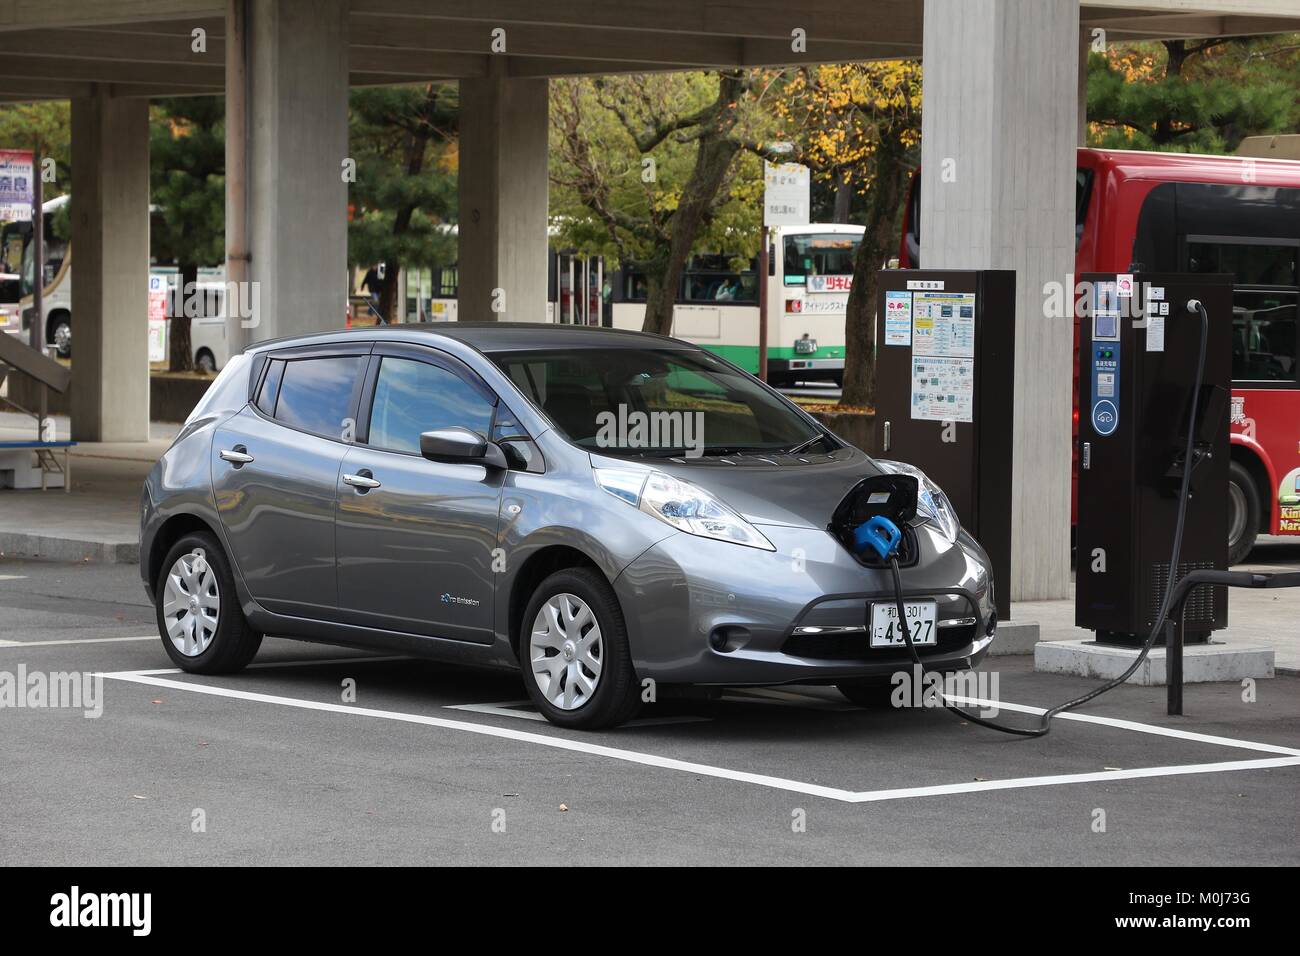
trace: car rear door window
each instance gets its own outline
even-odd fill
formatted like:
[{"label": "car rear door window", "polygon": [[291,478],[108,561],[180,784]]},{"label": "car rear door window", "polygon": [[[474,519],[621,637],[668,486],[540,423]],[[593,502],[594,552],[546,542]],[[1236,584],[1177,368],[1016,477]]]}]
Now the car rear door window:
[{"label": "car rear door window", "polygon": [[275,418],[289,426],[326,437],[348,441],[354,431],[352,415],[354,393],[360,381],[367,359],[364,354],[288,360],[284,364],[273,414]]},{"label": "car rear door window", "polygon": [[382,358],[376,382],[369,426],[368,445],[387,450],[418,453],[420,433],[455,426],[468,428],[486,437],[491,434],[495,404],[483,391],[448,369],[428,362],[386,355]]}]

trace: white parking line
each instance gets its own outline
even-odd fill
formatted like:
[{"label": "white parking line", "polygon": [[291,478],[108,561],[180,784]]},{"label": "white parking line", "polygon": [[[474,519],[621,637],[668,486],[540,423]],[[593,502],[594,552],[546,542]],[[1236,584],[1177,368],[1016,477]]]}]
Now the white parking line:
[{"label": "white parking line", "polygon": [[129,642],[158,641],[159,638],[157,634],[145,636],[106,637],[96,638],[72,639],[41,641],[26,641],[0,640],[0,647],[26,647],[72,645],[104,643]]},{"label": "white parking line", "polygon": [[[445,718],[293,698],[168,679],[139,672],[104,673],[106,678],[226,698],[318,711],[368,717],[422,725],[515,741],[664,769],[668,769],[850,803],[876,802],[929,796],[1119,780],[1300,766],[1300,755],[1189,765],[1163,766],[1099,772],[967,782],[953,784],[868,791],[855,791],[681,760],[562,737]],[[1246,744],[1248,749],[1265,749],[1271,746],[1202,735],[1191,735],[1188,739],[1206,738],[1202,742],[1231,741],[1220,745],[1236,747]],[[1119,720],[1114,726],[1145,732],[1159,732],[1165,729]],[[1000,704],[1005,709],[1026,709],[1021,705]]]},{"label": "white parking line", "polygon": [[[1300,749],[1205,734],[1102,716],[1066,712],[1058,715],[1055,719],[1095,724],[1149,734],[1220,746],[1300,757]],[[964,706],[974,706],[1040,715],[1045,713],[1045,709],[1032,706],[974,698],[944,695],[949,702]]]}]

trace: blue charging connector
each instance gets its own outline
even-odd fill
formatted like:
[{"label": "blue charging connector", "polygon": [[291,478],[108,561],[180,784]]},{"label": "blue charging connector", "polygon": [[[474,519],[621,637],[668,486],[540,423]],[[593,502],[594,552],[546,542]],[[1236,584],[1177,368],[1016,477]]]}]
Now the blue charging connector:
[{"label": "blue charging connector", "polygon": [[854,546],[859,554],[870,548],[877,554],[880,560],[886,560],[897,553],[903,535],[898,526],[888,518],[878,514],[856,528],[854,532]]}]

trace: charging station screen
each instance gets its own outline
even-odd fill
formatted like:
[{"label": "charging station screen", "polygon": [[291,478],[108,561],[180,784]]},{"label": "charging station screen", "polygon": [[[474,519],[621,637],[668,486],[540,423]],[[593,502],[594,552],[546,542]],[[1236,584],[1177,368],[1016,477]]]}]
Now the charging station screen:
[{"label": "charging station screen", "polygon": [[1096,314],[1094,318],[1094,339],[1118,339],[1119,333],[1118,323],[1119,319],[1118,314]]}]

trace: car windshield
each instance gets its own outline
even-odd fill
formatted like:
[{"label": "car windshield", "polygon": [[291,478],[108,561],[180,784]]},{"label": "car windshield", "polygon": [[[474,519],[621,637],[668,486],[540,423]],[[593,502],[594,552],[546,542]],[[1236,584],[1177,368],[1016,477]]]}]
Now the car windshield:
[{"label": "car windshield", "polygon": [[822,432],[766,388],[707,352],[690,350],[619,348],[608,350],[533,351],[491,355],[494,361],[571,442],[585,448],[616,456],[658,457],[768,453],[809,449],[823,441]]}]

